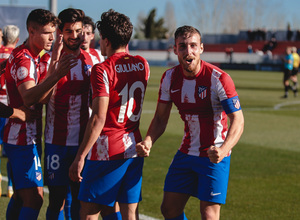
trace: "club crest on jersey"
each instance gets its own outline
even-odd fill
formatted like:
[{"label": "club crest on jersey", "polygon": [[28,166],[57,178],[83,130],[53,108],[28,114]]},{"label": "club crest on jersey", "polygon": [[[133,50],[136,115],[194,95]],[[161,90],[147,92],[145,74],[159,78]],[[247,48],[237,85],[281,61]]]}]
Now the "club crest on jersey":
[{"label": "club crest on jersey", "polygon": [[206,98],[207,94],[207,87],[205,86],[199,86],[198,89],[198,96],[202,99]]},{"label": "club crest on jersey", "polygon": [[36,172],[36,178],[39,182],[40,180],[41,182],[42,176],[41,172]]},{"label": "club crest on jersey", "polygon": [[240,107],[240,102],[238,98],[234,98],[236,99],[232,99],[233,104],[236,109],[240,109],[241,105]]}]

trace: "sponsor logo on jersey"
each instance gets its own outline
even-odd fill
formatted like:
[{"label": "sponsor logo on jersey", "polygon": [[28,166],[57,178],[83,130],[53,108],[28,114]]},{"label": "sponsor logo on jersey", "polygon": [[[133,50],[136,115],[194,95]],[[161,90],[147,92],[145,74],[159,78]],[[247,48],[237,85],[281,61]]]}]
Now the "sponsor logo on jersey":
[{"label": "sponsor logo on jersey", "polygon": [[20,81],[21,80],[25,79],[28,75],[28,69],[27,68],[22,66],[23,67],[19,67],[17,71],[17,77]]},{"label": "sponsor logo on jersey", "polygon": [[206,98],[207,94],[207,87],[205,86],[199,86],[198,89],[198,96],[202,99]]},{"label": "sponsor logo on jersey", "polygon": [[134,63],[120,64],[116,65],[115,68],[116,72],[120,73],[125,72],[141,71],[145,70],[143,69],[145,68],[143,63],[139,62],[140,63]]},{"label": "sponsor logo on jersey", "polygon": [[240,103],[239,99],[238,100],[237,98],[232,100],[233,102],[233,104],[236,109],[240,109],[241,105],[240,107]]}]

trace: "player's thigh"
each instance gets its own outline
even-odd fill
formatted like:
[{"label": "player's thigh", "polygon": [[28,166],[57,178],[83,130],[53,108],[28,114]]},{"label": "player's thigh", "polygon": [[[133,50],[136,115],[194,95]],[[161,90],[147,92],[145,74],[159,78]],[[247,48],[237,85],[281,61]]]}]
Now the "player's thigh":
[{"label": "player's thigh", "polygon": [[161,205],[161,209],[162,213],[165,217],[168,216],[175,217],[181,214],[184,210],[184,208],[187,202],[190,197],[190,195],[182,193],[171,192],[167,192],[165,191],[164,193],[163,200]]},{"label": "player's thigh", "polygon": [[40,209],[42,205],[43,201],[43,187],[34,187],[30,188],[18,189],[16,193],[19,198],[21,198],[24,207],[30,207],[36,209]]},{"label": "player's thigh", "polygon": [[114,207],[111,207],[95,203],[81,201],[80,204],[81,204],[80,215],[81,219],[98,219],[99,214],[101,213],[101,216],[104,217],[111,214],[115,212]]}]

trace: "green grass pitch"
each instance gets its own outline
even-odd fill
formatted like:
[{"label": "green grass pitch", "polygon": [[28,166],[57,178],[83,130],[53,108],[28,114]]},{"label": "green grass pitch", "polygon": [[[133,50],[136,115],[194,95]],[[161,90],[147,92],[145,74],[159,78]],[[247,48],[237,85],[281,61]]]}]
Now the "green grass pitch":
[{"label": "green grass pitch", "polygon": [[[300,143],[299,139],[300,125],[300,97],[294,98],[291,92],[289,99],[281,99],[283,92],[282,78],[283,74],[279,72],[248,71],[230,70],[228,72],[234,80],[240,99],[245,118],[245,130],[238,144],[233,149],[227,201],[221,208],[221,219],[226,220],[273,219],[298,219],[300,215],[299,207],[300,199],[300,183],[299,179],[300,167]],[[160,219],[164,219],[160,213],[160,205],[162,200],[164,179],[169,165],[181,142],[183,131],[183,123],[174,107],[166,131],[153,147],[149,158],[145,159],[143,178],[143,199],[139,207],[140,213]],[[162,67],[151,67],[151,75],[146,93],[140,127],[144,136],[154,114],[161,75],[168,68]],[[199,202],[196,198],[190,198],[185,210],[188,219],[200,219]],[[4,219],[8,198],[4,196],[0,199],[0,219]],[[45,199],[39,219],[45,219],[45,212],[49,197],[45,193]],[[1,168],[2,174],[6,176],[6,158],[2,158]],[[3,182],[3,194],[6,194],[5,182]]]}]

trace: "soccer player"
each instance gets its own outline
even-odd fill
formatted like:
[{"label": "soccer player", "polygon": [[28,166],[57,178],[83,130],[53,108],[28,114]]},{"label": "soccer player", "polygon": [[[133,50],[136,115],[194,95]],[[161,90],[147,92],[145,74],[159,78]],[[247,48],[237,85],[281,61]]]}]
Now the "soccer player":
[{"label": "soccer player", "polygon": [[55,58],[54,68],[45,76],[41,75],[39,69],[39,54],[43,49],[50,50],[54,39],[54,33],[59,20],[50,11],[42,9],[35,9],[28,15],[26,23],[29,36],[25,43],[13,50],[8,60],[5,73],[9,107],[18,108],[24,105],[38,112],[39,116],[32,122],[21,122],[15,119],[9,118],[4,131],[4,148],[12,167],[12,174],[14,189],[14,193],[7,207],[7,219],[15,219],[18,215],[20,219],[37,219],[41,207],[43,202],[43,182],[41,165],[40,163],[42,127],[42,104],[46,99],[59,79],[64,76],[75,63],[72,56],[63,56],[59,61]]},{"label": "soccer player", "polygon": [[[69,170],[70,177],[75,181],[82,181],[80,186],[79,199],[81,202],[81,219],[87,219],[87,215],[90,219],[98,219],[99,212],[104,220],[111,219],[138,219],[138,204],[141,199],[141,186],[142,178],[143,158],[137,156],[135,150],[135,146],[137,142],[141,141],[141,135],[139,129],[139,123],[145,91],[150,74],[149,66],[146,60],[139,56],[132,56],[126,53],[126,47],[132,34],[133,27],[128,17],[111,9],[101,15],[101,20],[96,24],[100,34],[100,46],[102,55],[108,57],[103,63],[97,64],[93,67],[92,72],[91,79],[93,91],[92,114],[87,126],[83,140],[75,159]],[[120,207],[122,218],[119,212],[115,211],[114,205],[117,201]],[[85,166],[82,175],[81,174],[84,164]]]},{"label": "soccer player", "polygon": [[103,62],[105,60],[101,53],[101,51],[97,49],[91,48],[91,43],[94,39],[95,33],[95,25],[93,21],[89,16],[85,16],[84,20],[83,21],[83,37],[84,39],[81,45],[81,49],[82,49],[96,57],[98,57],[97,58],[99,62]]},{"label": "soccer player", "polygon": [[291,79],[294,84],[293,89],[294,93],[294,97],[297,97],[298,95],[298,80],[297,78],[299,66],[300,60],[299,54],[297,53],[297,49],[296,47],[292,47],[293,64],[293,69],[291,75]]},{"label": "soccer player", "polygon": [[[167,70],[162,76],[156,112],[144,140],[136,146],[137,154],[143,157],[148,156],[152,146],[163,133],[167,125],[173,102],[178,109],[181,117],[185,124],[184,135],[181,145],[171,164],[165,180],[164,193],[161,209],[163,216],[167,219],[177,220],[186,219],[184,212],[184,207],[191,195],[200,200],[200,210],[202,219],[219,219],[221,204],[225,204],[229,174],[230,154],[232,149],[238,141],[243,131],[244,120],[239,100],[233,81],[227,73],[216,67],[200,59],[203,49],[200,32],[196,28],[189,26],[183,26],[176,29],[175,36],[174,52],[178,57],[179,65]],[[227,128],[227,116],[230,120],[230,126]]]},{"label": "soccer player", "polygon": [[283,79],[284,89],[284,96],[281,98],[288,98],[288,93],[289,89],[292,89],[294,92],[295,94],[296,90],[291,87],[290,84],[289,79],[290,81],[292,73],[293,67],[293,58],[292,51],[291,47],[287,47],[286,50],[286,54],[284,58],[282,59],[284,63],[284,75]]},{"label": "soccer player", "polygon": [[61,79],[57,84],[51,97],[47,105],[47,109],[45,133],[45,182],[48,186],[49,190],[49,204],[46,216],[47,219],[64,219],[63,213],[64,203],[69,185],[71,186],[72,198],[71,216],[73,220],[79,219],[79,215],[80,203],[77,198],[79,187],[79,183],[70,181],[68,174],[69,167],[73,161],[83,137],[86,126],[89,118],[90,80],[91,69],[94,63],[97,63],[97,59],[79,48],[82,42],[83,20],[85,15],[83,11],[79,9],[68,8],[60,12],[58,16],[61,22],[58,31],[63,37],[63,46],[62,53],[67,54],[72,54],[77,59],[77,65],[70,69],[66,76]]},{"label": "soccer player", "polygon": [[[19,33],[20,31],[18,27],[14,25],[8,25],[3,28],[3,45],[0,49],[0,62],[1,62],[7,59],[10,55],[12,51],[16,46],[19,40]],[[0,80],[0,102],[6,104],[7,106],[7,98],[6,91],[5,78],[4,74],[2,74]],[[7,165],[8,185],[7,195],[10,199],[13,194],[13,190],[11,176],[10,177],[11,172],[9,171],[10,169],[10,165],[9,161],[7,161]],[[3,132],[6,119],[4,118],[0,118],[0,135],[1,137],[0,144],[2,144]],[[4,151],[2,151],[2,156],[6,155]],[[1,192],[0,194],[1,197]],[[0,190],[1,191],[1,187]]]}]

